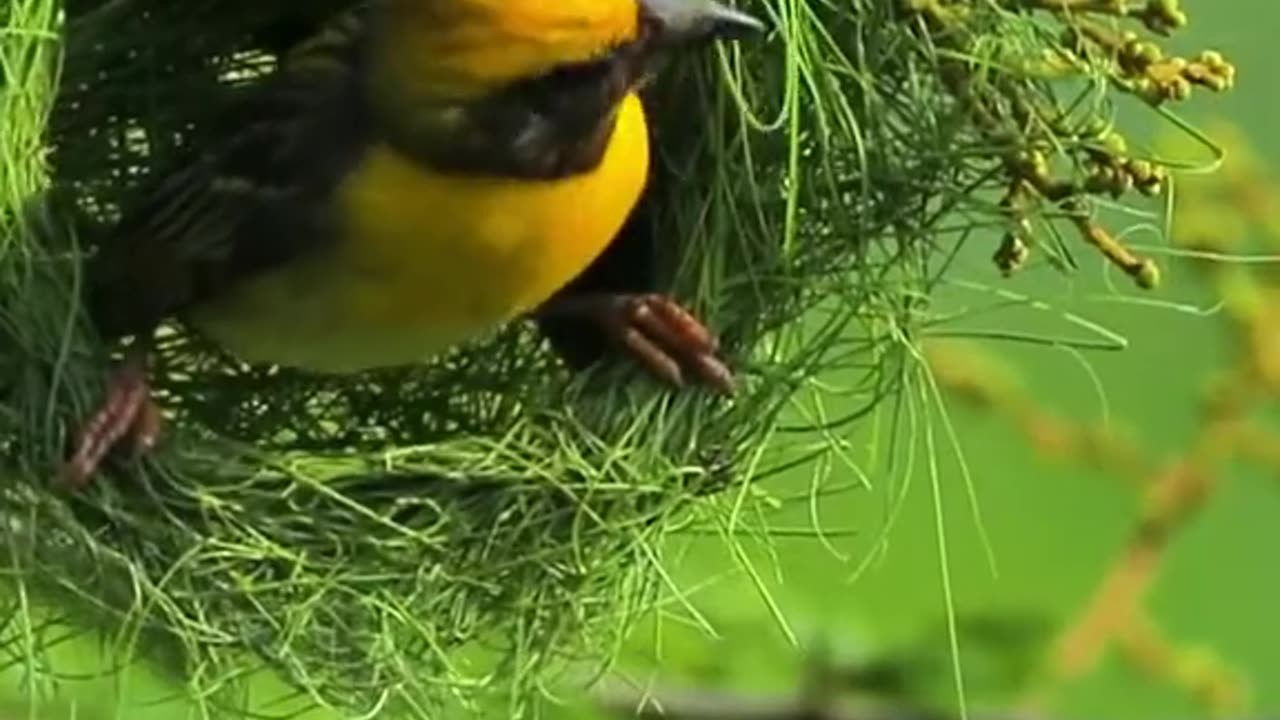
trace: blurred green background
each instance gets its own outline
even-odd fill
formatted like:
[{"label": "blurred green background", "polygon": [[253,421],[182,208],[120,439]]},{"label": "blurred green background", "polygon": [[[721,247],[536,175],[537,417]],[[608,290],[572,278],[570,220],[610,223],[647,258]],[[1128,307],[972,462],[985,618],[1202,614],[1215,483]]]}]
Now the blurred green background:
[{"label": "blurred green background", "polygon": [[[991,341],[940,347],[938,377],[953,376],[959,362],[977,362],[976,374],[999,384],[1015,383],[1041,419],[1040,449],[1018,425],[1031,418],[984,410],[942,391],[959,448],[953,447],[939,407],[919,391],[902,405],[917,427],[893,429],[892,408],[840,432],[870,486],[825,495],[817,513],[828,537],[817,538],[808,495],[815,471],[803,467],[769,483],[770,494],[797,497],[767,520],[772,526],[798,530],[766,546],[744,537],[745,556],[733,556],[718,536],[675,536],[666,556],[682,598],[637,632],[619,671],[642,687],[756,693],[794,694],[813,677],[814,659],[825,652],[831,666],[846,666],[860,698],[956,711],[943,563],[957,620],[960,658],[971,708],[1010,708],[1039,687],[1048,689],[1045,717],[1149,718],[1280,715],[1280,562],[1280,470],[1223,456],[1203,505],[1172,533],[1144,602],[1153,637],[1162,640],[1144,656],[1112,643],[1094,666],[1059,682],[1050,676],[1057,638],[1084,610],[1134,536],[1148,479],[1087,458],[1087,447],[1044,453],[1054,431],[1081,434],[1142,455],[1133,465],[1160,476],[1203,438],[1201,408],[1208,382],[1242,352],[1228,312],[1196,313],[1115,300],[1137,294],[1085,252],[1083,268],[1072,278],[1038,265],[1005,282],[988,260],[994,246],[974,242],[955,269],[954,279],[1048,301],[1052,311],[1013,310],[946,328],[1000,327],[1044,334],[1082,333],[1063,318],[1067,310],[1104,325],[1130,341],[1125,352],[1072,352],[1050,346]],[[1222,50],[1239,69],[1238,87],[1226,96],[1201,95],[1180,111],[1200,125],[1220,118],[1239,128],[1263,164],[1280,167],[1280,104],[1273,67],[1280,7],[1270,0],[1186,1],[1193,22],[1177,46],[1191,53],[1205,46]],[[100,650],[92,640],[76,640],[47,659],[51,667],[87,678],[60,683],[56,701],[27,702],[22,668],[9,668],[0,718],[195,717],[195,707],[146,667],[106,678],[92,677]],[[1213,308],[1223,287],[1190,261],[1162,258],[1167,281],[1152,299]],[[995,295],[956,286],[937,299],[947,309],[991,305]],[[606,717],[566,692],[566,704],[544,706],[547,717]],[[263,712],[284,713],[289,707],[270,704],[281,690],[265,679],[254,700]],[[1248,225],[1216,206],[1207,222],[1225,233]],[[852,486],[859,474],[836,465],[827,482]],[[1265,251],[1263,238],[1232,238],[1235,250]],[[958,457],[968,469],[982,524],[977,523]],[[1280,336],[1280,309],[1259,332]],[[1179,187],[1178,202],[1193,203],[1198,196]],[[1152,236],[1134,235],[1132,243],[1164,242]],[[988,560],[984,531],[998,571]],[[1266,278],[1264,263],[1251,276]]]}]

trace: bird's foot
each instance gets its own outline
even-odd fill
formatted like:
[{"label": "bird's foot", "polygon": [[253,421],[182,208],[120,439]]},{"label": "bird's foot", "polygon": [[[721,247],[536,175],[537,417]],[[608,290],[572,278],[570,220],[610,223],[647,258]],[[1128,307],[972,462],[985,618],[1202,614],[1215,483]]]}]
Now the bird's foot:
[{"label": "bird's foot", "polygon": [[131,353],[109,379],[106,397],[98,409],[82,426],[77,436],[74,452],[61,468],[60,479],[66,488],[81,489],[88,484],[106,456],[127,439],[136,458],[150,451],[158,440],[163,426],[161,410],[151,398],[145,355]]},{"label": "bird's foot", "polygon": [[542,310],[546,313],[584,317],[598,325],[612,341],[635,359],[643,368],[662,381],[677,386],[683,386],[688,376],[727,395],[733,392],[733,374],[718,356],[718,342],[712,333],[695,317],[670,297],[657,294],[612,294],[602,293],[566,297],[555,300]]}]

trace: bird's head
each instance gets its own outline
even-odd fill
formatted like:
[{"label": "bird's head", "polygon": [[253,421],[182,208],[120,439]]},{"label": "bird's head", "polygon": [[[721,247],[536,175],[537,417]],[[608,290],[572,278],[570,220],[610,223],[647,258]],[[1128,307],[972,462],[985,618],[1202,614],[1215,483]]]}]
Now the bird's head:
[{"label": "bird's head", "polygon": [[482,96],[508,84],[549,73],[561,67],[590,61],[623,46],[640,45],[647,52],[662,54],[721,38],[734,39],[764,27],[759,21],[716,0],[389,0],[383,31],[398,35],[396,46],[412,48],[422,61],[415,64],[420,89],[461,99]]}]

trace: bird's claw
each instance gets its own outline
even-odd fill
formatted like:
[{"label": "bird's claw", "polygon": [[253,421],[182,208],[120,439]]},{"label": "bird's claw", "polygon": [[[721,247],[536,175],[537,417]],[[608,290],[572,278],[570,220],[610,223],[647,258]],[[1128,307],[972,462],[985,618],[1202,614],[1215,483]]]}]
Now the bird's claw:
[{"label": "bird's claw", "polygon": [[108,381],[106,397],[100,407],[81,427],[77,435],[73,453],[64,463],[58,476],[63,486],[78,491],[88,484],[106,456],[127,438],[135,458],[148,452],[157,444],[162,428],[162,413],[151,397],[145,360],[130,356]]},{"label": "bird's claw", "polygon": [[719,346],[715,337],[699,320],[670,297],[658,294],[603,294],[569,299],[553,307],[555,312],[583,313],[591,317],[613,341],[658,379],[675,386],[683,386],[690,375],[692,379],[726,394],[733,393],[733,374],[718,356]]}]

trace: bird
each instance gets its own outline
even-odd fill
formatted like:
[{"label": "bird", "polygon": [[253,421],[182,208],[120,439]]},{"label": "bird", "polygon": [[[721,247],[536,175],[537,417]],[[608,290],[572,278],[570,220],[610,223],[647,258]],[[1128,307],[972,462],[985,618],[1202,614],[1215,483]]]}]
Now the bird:
[{"label": "bird", "polygon": [[209,138],[156,175],[99,240],[86,265],[85,305],[92,324],[104,339],[122,341],[125,355],[107,380],[105,397],[81,425],[59,475],[70,488],[85,487],[111,451],[128,439],[137,455],[151,451],[161,434],[161,412],[151,397],[148,374],[156,331],[175,318],[241,361],[336,375],[419,363],[521,318],[554,327],[593,327],[660,379],[681,386],[688,378],[730,394],[734,380],[709,329],[668,294],[607,289],[565,293],[598,261],[629,221],[645,188],[651,166],[649,125],[639,94],[668,58],[718,40],[739,41],[764,30],[761,20],[714,0],[374,0],[340,15],[283,55],[276,70],[241,93],[216,120]]},{"label": "bird", "polygon": [[[661,230],[656,223],[663,202],[662,189],[676,180],[670,168],[658,166],[649,173],[648,184],[622,229],[594,261],[573,280],[559,290],[553,300],[572,295],[608,293],[637,295],[656,292],[660,284],[655,238]],[[613,360],[627,351],[600,331],[598,323],[591,318],[561,314],[542,314],[535,318],[537,328],[555,353],[571,370],[580,371]],[[330,2],[288,7],[286,12],[278,12],[252,32],[252,42],[275,55],[282,55],[313,35],[331,11]],[[679,374],[679,368],[651,352],[646,366],[669,382]],[[641,93],[647,113],[663,111],[657,99]],[[664,139],[652,132],[649,141],[662,146]],[[662,147],[665,154],[670,148]]]}]

